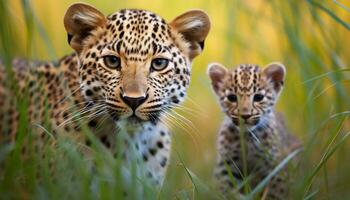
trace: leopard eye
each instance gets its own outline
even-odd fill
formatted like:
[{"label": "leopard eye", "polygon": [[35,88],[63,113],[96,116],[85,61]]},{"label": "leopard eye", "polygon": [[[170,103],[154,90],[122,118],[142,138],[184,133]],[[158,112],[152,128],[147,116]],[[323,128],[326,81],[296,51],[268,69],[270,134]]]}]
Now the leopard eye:
[{"label": "leopard eye", "polygon": [[112,69],[119,69],[121,66],[121,61],[119,57],[111,55],[107,55],[109,56],[104,56],[103,59],[106,66]]},{"label": "leopard eye", "polygon": [[164,58],[157,58],[153,60],[152,59],[151,68],[156,71],[160,71],[164,69],[168,66],[169,62],[169,60]]},{"label": "leopard eye", "polygon": [[234,94],[229,94],[227,97],[227,99],[231,102],[237,102],[237,96]]},{"label": "leopard eye", "polygon": [[253,101],[258,102],[262,101],[264,99],[264,95],[260,94],[255,94],[253,100]]}]

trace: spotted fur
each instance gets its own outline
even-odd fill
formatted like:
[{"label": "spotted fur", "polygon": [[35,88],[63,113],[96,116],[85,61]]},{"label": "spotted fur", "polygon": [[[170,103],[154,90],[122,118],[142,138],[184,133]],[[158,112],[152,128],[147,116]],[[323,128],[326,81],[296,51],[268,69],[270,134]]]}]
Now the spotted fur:
[{"label": "spotted fur", "polygon": [[169,23],[154,13],[145,10],[127,9],[105,16],[94,7],[81,3],[70,6],[64,18],[64,23],[68,36],[68,42],[76,53],[64,57],[57,62],[39,63],[16,59],[12,64],[15,77],[18,82],[19,93],[12,89],[5,68],[1,65],[0,82],[0,104],[1,108],[0,117],[0,142],[9,141],[15,141],[20,116],[19,111],[22,99],[28,98],[28,120],[32,126],[27,128],[41,138],[38,143],[39,147],[43,145],[43,139],[48,136],[43,132],[48,131],[54,135],[68,136],[88,146],[92,143],[82,133],[82,124],[86,123],[94,133],[110,149],[115,148],[116,129],[126,131],[131,137],[131,143],[127,147],[135,147],[138,154],[142,157],[147,169],[146,173],[157,185],[161,184],[168,165],[171,140],[169,130],[163,123],[163,118],[169,110],[184,101],[190,80],[191,68],[191,62],[203,49],[205,39],[209,31],[210,23],[208,16],[202,11],[196,10],[189,11],[179,16]]},{"label": "spotted fur", "polygon": [[[215,170],[215,177],[219,184],[221,190],[227,195],[241,192],[233,188],[234,184],[230,178],[231,173],[239,184],[243,179],[245,164],[247,175],[251,178],[250,185],[253,188],[272,171],[286,153],[290,150],[292,139],[288,133],[281,115],[274,112],[274,108],[283,86],[285,72],[285,68],[282,64],[274,63],[269,65],[262,71],[258,65],[240,65],[233,69],[227,69],[220,64],[214,63],[209,66],[208,73],[211,79],[213,88],[219,100],[222,109],[225,114],[225,120],[219,132],[217,147],[218,153],[217,164]],[[287,184],[287,172],[283,171],[271,179],[265,190],[266,199],[286,199],[288,191]],[[246,159],[243,160],[243,151],[245,151]]]}]

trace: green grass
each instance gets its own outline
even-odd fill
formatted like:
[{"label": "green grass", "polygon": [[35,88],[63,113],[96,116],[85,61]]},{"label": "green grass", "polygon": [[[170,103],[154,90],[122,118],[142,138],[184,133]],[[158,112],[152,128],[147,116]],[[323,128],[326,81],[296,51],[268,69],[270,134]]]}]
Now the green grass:
[{"label": "green grass", "polygon": [[[64,138],[56,138],[49,136],[47,140],[55,140],[58,145],[54,148],[45,144],[42,150],[47,156],[44,158],[34,153],[35,147],[30,145],[32,133],[35,129],[28,123],[26,114],[27,104],[16,91],[6,102],[17,101],[20,113],[17,142],[11,145],[0,144],[0,199],[119,199],[124,197],[123,190],[130,190],[130,198],[137,198],[137,191],[142,188],[144,199],[224,199],[214,188],[212,176],[216,153],[215,146],[216,133],[223,117],[220,110],[205,73],[208,62],[218,61],[230,66],[241,63],[257,63],[263,65],[273,61],[279,61],[285,64],[287,68],[286,86],[278,103],[277,110],[284,112],[289,129],[304,142],[304,150],[298,153],[298,165],[295,166],[289,162],[297,152],[292,153],[281,162],[272,173],[254,189],[245,184],[247,199],[254,199],[272,175],[288,165],[293,178],[291,188],[294,199],[350,199],[350,175],[350,145],[348,137],[350,129],[349,121],[350,107],[349,87],[350,53],[349,29],[350,13],[345,1],[306,0],[300,1],[261,0],[257,1],[222,1],[206,0],[192,1],[180,0],[169,8],[168,1],[156,0],[150,5],[146,2],[134,0],[117,4],[113,1],[87,1],[105,12],[112,12],[123,7],[138,7],[154,11],[169,20],[186,10],[192,8],[201,8],[207,11],[212,20],[212,29],[206,43],[205,52],[194,61],[188,101],[184,103],[185,108],[175,111],[185,117],[172,122],[174,132],[171,162],[165,182],[161,190],[157,191],[148,183],[136,177],[134,173],[139,166],[134,163],[130,170],[132,178],[130,183],[123,182],[122,158],[113,159],[112,153],[108,151],[88,131],[84,131],[93,141],[91,158],[85,158],[78,152],[81,145]],[[63,28],[62,18],[65,10],[71,2],[67,0],[61,2],[15,1],[4,0],[0,2],[0,56],[8,74],[7,87],[17,89],[11,70],[11,60],[18,55],[29,59],[50,60],[56,59],[72,51],[66,43],[66,35]],[[27,161],[20,158],[22,145],[29,145],[30,153]],[[47,134],[51,135],[46,123],[34,127],[48,129]],[[55,167],[54,173],[50,171],[51,161]]]}]

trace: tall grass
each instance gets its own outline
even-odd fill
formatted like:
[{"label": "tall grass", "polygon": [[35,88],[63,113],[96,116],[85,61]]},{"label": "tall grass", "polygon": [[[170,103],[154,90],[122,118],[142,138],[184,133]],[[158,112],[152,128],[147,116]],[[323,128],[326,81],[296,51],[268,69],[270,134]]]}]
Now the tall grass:
[{"label": "tall grass", "polygon": [[[134,7],[152,10],[169,20],[189,8],[201,8],[207,11],[212,20],[212,29],[206,43],[205,52],[193,63],[192,80],[185,108],[176,111],[191,121],[181,120],[173,124],[173,146],[171,162],[163,188],[157,191],[151,185],[136,177],[134,172],[141,166],[133,164],[130,171],[131,183],[123,182],[125,171],[122,166],[122,158],[114,159],[112,153],[108,151],[88,131],[84,131],[93,141],[91,158],[81,157],[78,149],[80,145],[63,138],[48,138],[56,141],[58,147],[45,146],[42,150],[48,156],[44,158],[32,152],[25,161],[19,157],[22,144],[27,146],[34,126],[27,122],[26,101],[18,101],[17,96],[10,97],[7,101],[16,100],[20,111],[19,140],[13,145],[1,144],[0,155],[0,199],[97,199],[116,199],[125,197],[124,190],[130,191],[128,198],[137,198],[141,189],[144,199],[222,199],[221,194],[216,191],[212,179],[212,173],[216,157],[215,143],[216,133],[223,117],[204,71],[208,62],[218,61],[230,66],[241,63],[257,63],[263,65],[273,61],[279,61],[285,64],[287,68],[286,86],[278,103],[277,110],[284,112],[289,129],[304,142],[304,149],[299,155],[297,166],[289,166],[293,179],[291,186],[293,199],[350,199],[350,175],[350,147],[348,138],[350,127],[348,118],[350,105],[349,92],[350,49],[349,30],[350,13],[346,1],[327,1],[323,0],[287,1],[269,0],[247,1],[217,1],[211,0],[189,1],[181,0],[169,7],[169,1],[156,0],[151,3],[135,0],[116,4],[112,1],[87,1],[107,13],[126,7]],[[71,2],[67,0],[59,2],[29,1],[13,1],[5,0],[0,2],[0,57],[6,68],[6,73],[11,74],[11,61],[15,55],[32,59],[56,59],[72,51],[67,44],[62,19],[65,10]],[[247,198],[254,199],[266,183],[267,179],[254,188],[249,188]],[[271,174],[277,173],[280,167],[286,167],[295,153],[289,155]],[[13,75],[9,75],[7,87],[16,88]],[[55,171],[50,171],[50,165],[55,165]],[[47,128],[43,123],[39,128]]]}]

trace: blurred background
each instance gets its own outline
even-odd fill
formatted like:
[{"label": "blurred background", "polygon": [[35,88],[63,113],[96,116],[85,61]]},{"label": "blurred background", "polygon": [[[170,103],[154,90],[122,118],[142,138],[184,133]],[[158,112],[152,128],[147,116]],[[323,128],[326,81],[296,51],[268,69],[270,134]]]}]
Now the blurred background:
[{"label": "blurred background", "polygon": [[[276,109],[284,114],[290,131],[304,142],[305,149],[296,172],[297,189],[304,192],[307,185],[312,183],[312,187],[306,192],[316,199],[350,199],[350,143],[347,137],[350,127],[348,118],[350,105],[349,91],[350,87],[349,71],[350,57],[350,2],[345,0],[334,1],[326,0],[198,0],[178,0],[174,1],[160,0],[150,0],[104,1],[90,0],[85,2],[93,5],[107,15],[123,8],[139,8],[153,11],[168,21],[190,9],[201,9],[207,12],[211,19],[212,27],[206,42],[204,52],[194,60],[192,67],[192,78],[185,106],[189,109],[176,111],[187,119],[180,119],[172,123],[174,131],[172,162],[168,172],[166,183],[174,195],[194,188],[179,161],[180,160],[205,183],[212,183],[212,173],[216,158],[216,138],[223,116],[210,85],[206,72],[207,64],[214,61],[231,68],[240,63],[258,64],[264,66],[273,61],[282,62],[288,68],[285,87]],[[63,24],[63,17],[67,8],[76,1],[66,0],[55,1],[39,0],[3,0],[2,11],[7,11],[7,18],[2,18],[1,33],[11,35],[12,40],[0,43],[1,52],[11,51],[17,56],[38,60],[55,60],[73,51],[67,43],[66,33]]]}]

